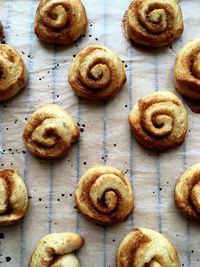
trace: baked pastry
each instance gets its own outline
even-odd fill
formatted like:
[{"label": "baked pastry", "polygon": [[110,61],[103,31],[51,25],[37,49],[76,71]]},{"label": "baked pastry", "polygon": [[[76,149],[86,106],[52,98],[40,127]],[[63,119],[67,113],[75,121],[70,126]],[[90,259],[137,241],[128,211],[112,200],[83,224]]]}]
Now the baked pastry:
[{"label": "baked pastry", "polygon": [[21,57],[16,50],[9,46],[8,45],[0,44],[0,100],[7,100],[15,96],[20,90],[26,86],[27,82],[27,77],[25,65],[22,58]]},{"label": "baked pastry", "polygon": [[176,184],[175,189],[175,195],[174,193],[176,206],[180,209],[180,211],[190,218],[196,220],[199,224],[200,222],[200,163],[197,163],[188,169],[181,175]]},{"label": "baked pastry", "polygon": [[169,45],[177,38],[182,34],[184,28],[183,23],[182,12],[177,0],[133,0],[130,5],[126,13],[124,18],[124,22],[125,32],[129,39],[134,42],[140,44],[151,47],[161,47]]},{"label": "baked pastry", "polygon": [[193,99],[196,100],[200,100],[200,39],[196,39],[189,42],[183,47],[179,53],[176,58],[176,61],[174,69],[174,75],[176,87],[179,92],[183,95]]},{"label": "baked pastry", "polygon": [[118,250],[117,255],[117,261],[116,266],[119,267],[148,267],[146,266],[153,267],[180,267],[180,265],[176,250],[172,244],[161,234],[153,230],[145,228],[136,228],[125,237],[121,243]]},{"label": "baked pastry", "polygon": [[127,218],[128,215],[133,211],[134,205],[134,195],[129,181],[125,175],[120,171],[114,168],[106,166],[97,165],[91,168],[81,177],[76,189],[75,196],[76,205],[79,210],[89,219],[99,224],[104,225],[110,225],[121,221]]},{"label": "baked pastry", "polygon": [[72,143],[78,140],[80,135],[79,129],[75,121],[69,113],[59,106],[54,104],[48,104],[43,106],[37,110],[33,113],[28,121],[24,130],[23,137],[25,143],[28,149],[34,154],[40,158],[57,158],[62,156],[67,153]]},{"label": "baked pastry", "polygon": [[159,151],[165,150],[182,144],[185,138],[188,126],[188,120],[186,111],[182,103],[176,95],[170,92],[166,91],[161,91],[150,94],[139,100],[133,108],[129,116],[129,122],[134,135],[138,141],[143,145],[151,149]]},{"label": "baked pastry", "polygon": [[52,233],[47,235],[40,240],[34,251],[32,255],[28,266],[31,267],[81,267],[78,258],[74,255],[75,251],[81,248],[84,244],[84,238],[79,235],[74,233],[66,232],[64,233]]},{"label": "baked pastry", "polygon": [[38,38],[45,42],[64,45],[73,43],[82,35],[86,33],[87,27],[87,17],[86,12],[81,0],[41,0],[37,9],[35,19],[35,32]]},{"label": "baked pastry", "polygon": [[8,225],[16,223],[21,220],[24,216],[27,210],[28,206],[28,196],[26,187],[23,180],[17,172],[16,170],[12,169],[2,169],[4,170],[0,170],[0,225]]},{"label": "baked pastry", "polygon": [[72,88],[77,95],[84,98],[96,100],[106,99],[115,95],[123,86],[126,81],[126,75],[124,65],[122,62],[114,52],[108,48],[98,45],[91,45],[86,47],[78,53],[72,62],[69,72],[68,76],[68,80]]},{"label": "baked pastry", "polygon": [[0,22],[0,41],[2,41],[4,37],[3,28],[1,21]]}]

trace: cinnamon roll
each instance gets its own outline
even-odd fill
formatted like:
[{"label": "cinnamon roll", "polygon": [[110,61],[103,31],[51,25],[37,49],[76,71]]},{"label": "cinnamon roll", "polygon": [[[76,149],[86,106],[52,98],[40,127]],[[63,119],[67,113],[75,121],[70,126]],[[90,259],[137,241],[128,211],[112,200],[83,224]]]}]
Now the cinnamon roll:
[{"label": "cinnamon roll", "polygon": [[127,12],[126,12],[124,21],[125,31],[129,39],[134,42],[140,44],[151,47],[162,47],[170,44],[177,38],[182,34],[184,28],[183,23],[182,12],[177,0],[133,0],[129,7]]},{"label": "cinnamon roll", "polygon": [[194,165],[188,169],[181,175],[176,184],[175,191],[175,201],[176,205],[180,210],[183,213],[188,217],[195,220],[199,223],[200,223],[200,163]]},{"label": "cinnamon roll", "polygon": [[0,44],[0,100],[6,100],[11,98],[15,96],[20,90],[26,86],[27,82],[27,77],[25,65],[22,58],[21,57],[16,50],[11,47],[7,45]]},{"label": "cinnamon roll", "polygon": [[164,236],[157,232],[153,230],[145,228],[136,228],[125,237],[121,243],[118,250],[117,255],[117,262],[116,266],[119,267],[148,267],[146,266],[153,267],[180,267],[178,256],[175,248]]},{"label": "cinnamon roll", "polygon": [[122,62],[114,52],[108,48],[98,45],[91,45],[86,47],[80,52],[76,56],[73,61],[70,68],[68,76],[68,80],[72,88],[77,95],[84,98],[96,100],[105,99],[111,97],[117,93],[123,86],[126,81],[126,77],[125,70],[124,66]]},{"label": "cinnamon roll", "polygon": [[62,156],[67,153],[72,143],[78,140],[80,135],[79,129],[75,121],[70,114],[63,109],[57,105],[53,104],[48,104],[43,106],[34,112],[28,121],[24,130],[23,137],[25,143],[28,149],[34,154],[40,158],[57,158]]},{"label": "cinnamon roll", "polygon": [[187,43],[181,50],[177,56],[174,71],[175,82],[177,90],[183,95],[195,100],[199,100],[200,102],[200,39],[196,39]]},{"label": "cinnamon roll", "polygon": [[27,210],[28,206],[28,196],[26,187],[22,179],[15,169],[4,169],[0,171],[0,225],[8,225],[16,223],[21,220],[24,216]]},{"label": "cinnamon roll", "polygon": [[28,266],[31,267],[81,267],[78,259],[74,253],[81,248],[84,244],[84,238],[77,234],[68,232],[63,233],[52,233],[45,236],[40,240],[34,251],[32,255]]},{"label": "cinnamon roll", "polygon": [[182,103],[176,95],[170,92],[166,91],[160,91],[148,95],[138,101],[132,110],[129,116],[129,120],[130,126],[137,140],[143,145],[151,149],[159,151],[165,150],[182,144],[185,138],[188,126],[188,120],[186,111]]},{"label": "cinnamon roll", "polygon": [[110,225],[121,221],[127,218],[128,215],[133,211],[134,205],[134,195],[129,181],[125,175],[120,171],[116,169],[111,167],[98,165],[88,170],[81,178],[77,186],[75,194],[75,199],[77,208],[89,219],[99,224],[106,225]]},{"label": "cinnamon roll", "polygon": [[38,38],[45,42],[50,43],[65,45],[66,44],[70,44],[74,42],[82,35],[86,32],[87,28],[87,17],[86,12],[81,0],[41,0],[38,7],[36,12],[35,23],[35,32]]}]

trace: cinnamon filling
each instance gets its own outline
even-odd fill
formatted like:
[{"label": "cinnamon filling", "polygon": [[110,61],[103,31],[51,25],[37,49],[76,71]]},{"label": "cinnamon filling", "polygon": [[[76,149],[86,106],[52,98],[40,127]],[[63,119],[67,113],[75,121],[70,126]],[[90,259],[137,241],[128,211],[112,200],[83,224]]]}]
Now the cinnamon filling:
[{"label": "cinnamon filling", "polygon": [[6,73],[3,68],[0,67],[0,80],[2,80],[6,79]]},{"label": "cinnamon filling", "polygon": [[51,28],[53,31],[57,31],[65,28],[70,26],[74,16],[70,5],[68,5],[61,3],[59,5],[55,3],[44,12],[43,20],[43,24],[47,27]]},{"label": "cinnamon filling", "polygon": [[200,79],[200,51],[195,58],[192,65],[192,74],[193,74],[195,78]]}]

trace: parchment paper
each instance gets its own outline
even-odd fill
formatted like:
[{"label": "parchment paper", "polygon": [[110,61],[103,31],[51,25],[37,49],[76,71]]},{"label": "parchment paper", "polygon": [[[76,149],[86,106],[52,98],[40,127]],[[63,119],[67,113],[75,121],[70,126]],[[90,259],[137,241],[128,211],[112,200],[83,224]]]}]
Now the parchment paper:
[{"label": "parchment paper", "polygon": [[[172,80],[174,63],[176,54],[185,43],[191,39],[200,37],[200,0],[186,0],[180,1],[184,17],[185,30],[181,38],[172,44],[172,49],[146,50],[132,47],[123,36],[121,22],[123,15],[131,0],[97,0],[93,1],[83,0],[90,22],[86,36],[70,47],[56,47],[39,42],[33,31],[34,16],[38,1],[32,0],[0,0],[0,18],[3,24],[7,43],[17,49],[23,57],[27,67],[29,79],[28,87],[11,101],[0,103],[0,143],[1,155],[0,164],[4,167],[16,167],[23,176],[28,187],[30,199],[30,206],[27,214],[22,223],[8,227],[0,227],[0,264],[4,267],[26,267],[32,252],[40,238],[50,232],[75,231],[85,236],[86,244],[78,254],[82,267],[114,267],[116,252],[121,240],[134,227],[149,227],[161,232],[176,246],[180,258],[181,266],[194,267],[200,266],[200,244],[199,225],[189,221],[179,213],[174,204],[173,193],[176,180],[186,168],[200,161],[200,115],[194,114],[187,108],[189,116],[189,132],[185,143],[180,147],[169,152],[158,154],[142,148],[135,140],[130,131],[127,119],[129,112],[136,100],[156,90],[175,90]],[[125,172],[133,184],[135,196],[135,209],[133,215],[127,221],[111,227],[100,227],[88,221],[74,209],[74,200],[73,195],[79,177],[94,164],[106,164],[120,169]],[[75,54],[88,44],[103,44],[114,50],[126,64],[127,81],[126,85],[116,97],[107,103],[94,103],[76,97],[67,82],[67,76],[69,65]],[[57,103],[70,112],[80,124],[82,130],[80,142],[74,145],[68,155],[60,160],[51,162],[39,160],[26,151],[21,137],[26,120],[34,110],[46,103]]]}]

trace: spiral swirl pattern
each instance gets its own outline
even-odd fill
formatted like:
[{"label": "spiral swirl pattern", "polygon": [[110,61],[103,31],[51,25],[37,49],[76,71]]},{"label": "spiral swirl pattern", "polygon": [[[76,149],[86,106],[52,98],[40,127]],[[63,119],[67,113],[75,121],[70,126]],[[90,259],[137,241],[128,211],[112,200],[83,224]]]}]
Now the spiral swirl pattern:
[{"label": "spiral swirl pattern", "polygon": [[200,39],[196,39],[187,43],[181,50],[177,56],[174,70],[175,82],[177,90],[182,94],[192,99],[196,100],[200,100]]},{"label": "spiral swirl pattern", "polygon": [[23,61],[21,57],[16,50],[7,45],[0,44],[0,100],[6,100],[11,98],[15,96],[20,90],[26,86],[27,82],[27,78],[26,69]]},{"label": "spiral swirl pattern", "polygon": [[63,233],[55,233],[49,234],[42,238],[39,242],[34,251],[32,255],[29,263],[29,267],[80,267],[79,261],[75,255],[74,252],[79,249],[84,245],[84,238],[79,235],[74,233],[67,232]]},{"label": "spiral swirl pattern", "polygon": [[196,220],[199,224],[200,222],[200,163],[197,163],[188,169],[181,175],[176,184],[175,191],[175,201],[176,205],[180,210],[182,212],[187,216],[192,219]]},{"label": "spiral swirl pattern", "polygon": [[132,131],[138,141],[143,145],[149,148],[157,150],[163,150],[174,147],[183,143],[187,131],[188,123],[186,110],[180,100],[173,93],[165,91],[160,92],[152,93],[141,99],[137,103],[132,110],[129,116],[129,120]]},{"label": "spiral swirl pattern", "polygon": [[134,0],[130,5],[126,14],[125,15],[125,30],[127,35],[130,40],[140,44],[152,47],[162,47],[171,44],[175,38],[178,38],[182,33],[184,28],[183,24],[182,13],[177,0]]},{"label": "spiral swirl pattern", "polygon": [[117,262],[116,267],[148,267],[146,266],[153,267],[180,267],[180,265],[176,250],[174,247],[164,236],[157,232],[150,229],[144,228],[136,228],[125,237],[121,243],[117,255]]},{"label": "spiral swirl pattern", "polygon": [[36,12],[35,23],[35,32],[39,39],[45,42],[57,44],[70,44],[77,40],[80,36],[86,32],[87,26],[87,17],[85,9],[81,1],[79,0],[41,0],[38,7]]},{"label": "spiral swirl pattern", "polygon": [[26,187],[22,179],[19,175],[16,170],[12,169],[3,169],[5,170],[0,170],[0,225],[8,225],[13,224],[21,220],[24,216],[27,210],[28,206],[28,196]]},{"label": "spiral swirl pattern", "polygon": [[126,81],[126,76],[124,66],[122,62],[114,52],[107,48],[102,46],[96,45],[90,45],[83,49],[74,59],[72,63],[69,71],[68,80],[71,86],[77,95],[84,98],[96,100],[102,99],[106,99],[116,94],[122,87]]},{"label": "spiral swirl pattern", "polygon": [[76,204],[79,209],[86,217],[95,222],[104,225],[108,225],[116,223],[121,221],[125,219],[132,211],[134,207],[134,198],[133,191],[129,182],[126,176],[120,171],[114,168],[100,165],[101,166],[95,166],[87,171],[80,180],[78,184],[77,189],[75,194]]},{"label": "spiral swirl pattern", "polygon": [[78,127],[75,121],[70,114],[63,109],[57,105],[52,104],[48,104],[40,108],[34,112],[28,121],[24,130],[23,137],[28,149],[37,156],[41,158],[57,158],[62,156],[67,153],[70,147],[71,143],[77,141],[79,138],[80,132]]}]

